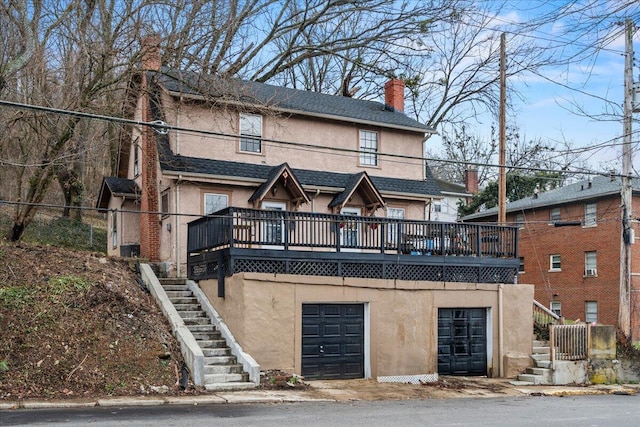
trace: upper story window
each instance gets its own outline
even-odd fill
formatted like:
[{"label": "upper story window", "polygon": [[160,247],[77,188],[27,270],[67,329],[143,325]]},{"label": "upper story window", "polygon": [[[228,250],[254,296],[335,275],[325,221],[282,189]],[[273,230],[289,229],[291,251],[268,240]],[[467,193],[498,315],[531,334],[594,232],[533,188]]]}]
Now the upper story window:
[{"label": "upper story window", "polygon": [[442,204],[438,202],[434,202],[433,205],[433,211],[437,213],[442,212],[443,210]]},{"label": "upper story window", "polygon": [[240,113],[240,151],[255,153],[262,153],[262,148],[261,140],[262,136],[262,116],[253,114]]},{"label": "upper story window", "polygon": [[134,161],[133,166],[134,177],[136,177],[140,174],[139,155],[139,148],[137,144],[133,144],[134,157]]},{"label": "upper story window", "polygon": [[515,217],[515,226],[516,224],[519,228],[523,228],[524,226],[525,221],[524,214],[522,213],[517,213]]},{"label": "upper story window", "polygon": [[585,253],[585,276],[597,276],[597,251],[589,251]]},{"label": "upper story window", "polygon": [[550,255],[550,271],[561,271],[561,256],[558,254],[552,254],[554,255]]},{"label": "upper story window", "polygon": [[596,203],[585,203],[584,218],[584,226],[586,227],[593,226],[597,225],[597,207]]},{"label": "upper story window", "polygon": [[519,273],[524,273],[525,271],[525,262],[524,257],[519,257]]},{"label": "upper story window", "polygon": [[161,195],[161,209],[162,217],[164,218],[168,216],[169,214],[169,193],[164,191]]},{"label": "upper story window", "polygon": [[[388,226],[387,232],[387,242],[398,242],[398,236],[399,224],[393,223]],[[387,207],[387,217],[397,219],[404,219],[405,215],[405,209],[399,208],[395,208]]]},{"label": "upper story window", "polygon": [[228,207],[228,195],[224,194],[206,193],[204,195],[204,215],[208,215]]},{"label": "upper story window", "polygon": [[363,165],[374,166],[378,166],[378,133],[373,131],[360,130],[360,139],[359,143],[360,159],[360,164]]},{"label": "upper story window", "polygon": [[554,208],[553,207],[550,211],[550,222],[560,221],[561,219],[561,209],[558,207]]}]

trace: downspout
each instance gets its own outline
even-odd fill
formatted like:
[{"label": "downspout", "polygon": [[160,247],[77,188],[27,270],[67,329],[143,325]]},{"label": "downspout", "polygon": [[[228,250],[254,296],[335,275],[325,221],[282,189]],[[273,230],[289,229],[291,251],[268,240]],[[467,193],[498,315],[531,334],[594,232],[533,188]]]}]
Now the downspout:
[{"label": "downspout", "polygon": [[311,200],[311,210],[312,212],[316,212],[315,209],[315,201],[316,197],[320,194],[320,189],[316,189],[316,191],[314,195],[312,195]]},{"label": "downspout", "polygon": [[176,241],[175,245],[176,273],[176,277],[181,278],[181,232],[180,234],[181,227],[180,220],[181,218],[179,209],[180,207],[180,185],[182,180],[182,176],[180,174],[175,186],[176,190],[175,199],[175,237]]},{"label": "downspout", "polygon": [[503,304],[503,284],[499,284],[498,289],[498,337],[499,341],[498,343],[499,347],[498,351],[499,359],[499,377],[503,377],[504,373],[503,359],[504,345],[504,327]]}]

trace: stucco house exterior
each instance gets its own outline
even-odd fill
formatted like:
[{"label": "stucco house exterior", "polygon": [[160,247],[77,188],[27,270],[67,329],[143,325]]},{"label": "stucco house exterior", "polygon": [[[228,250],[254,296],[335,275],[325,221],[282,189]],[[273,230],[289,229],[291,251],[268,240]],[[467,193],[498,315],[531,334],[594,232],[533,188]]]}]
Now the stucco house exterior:
[{"label": "stucco house exterior", "polygon": [[385,103],[309,92],[162,68],[158,47],[149,47],[140,73],[131,82],[124,111],[136,124],[123,131],[118,177],[105,177],[97,205],[109,211],[110,256],[137,256],[159,264],[167,275],[195,279],[242,346],[265,369],[283,369],[312,378],[358,378],[399,379],[433,378],[439,374],[490,375],[516,375],[509,370],[509,355],[531,353],[533,287],[513,283],[518,271],[516,227],[476,227],[428,221],[431,204],[443,195],[421,159],[427,137],[435,131],[403,114],[404,82],[393,78],[385,86]]},{"label": "stucco house exterior", "polygon": [[[621,198],[621,182],[619,178],[600,176],[515,201],[507,204],[507,221],[520,227],[519,249],[520,265],[518,279],[521,283],[535,284],[535,300],[567,319],[613,325],[617,325],[620,285],[620,253],[622,233]],[[640,318],[639,279],[640,251],[634,237],[632,246],[631,271],[631,311],[632,337],[640,337]],[[494,208],[464,217],[464,222],[487,222],[496,221],[498,211]],[[640,207],[640,182],[632,180],[633,212],[637,212]],[[634,220],[633,229],[638,226]]]},{"label": "stucco house exterior", "polygon": [[434,200],[431,204],[429,219],[433,221],[455,222],[459,220],[458,208],[460,204],[467,205],[478,191],[478,171],[473,167],[469,167],[465,172],[465,184],[452,183],[438,178],[435,179],[443,198],[439,200]]}]

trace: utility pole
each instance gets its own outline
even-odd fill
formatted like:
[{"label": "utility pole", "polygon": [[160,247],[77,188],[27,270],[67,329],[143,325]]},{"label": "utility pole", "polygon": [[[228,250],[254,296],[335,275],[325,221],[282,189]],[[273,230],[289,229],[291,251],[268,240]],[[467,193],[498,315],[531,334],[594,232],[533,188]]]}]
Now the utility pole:
[{"label": "utility pole", "polygon": [[506,168],[505,170],[506,156],[506,103],[506,48],[505,33],[502,32],[500,42],[500,100],[499,123],[499,178],[498,182],[499,186],[498,191],[498,224],[506,224]]},{"label": "utility pole", "polygon": [[631,292],[631,245],[634,239],[631,225],[632,209],[631,173],[632,155],[632,130],[633,94],[633,25],[631,20],[627,19],[625,23],[625,58],[624,81],[624,110],[623,133],[622,171],[621,182],[622,224],[620,258],[620,289],[619,302],[618,325],[619,330],[627,340],[631,340],[630,298]]}]

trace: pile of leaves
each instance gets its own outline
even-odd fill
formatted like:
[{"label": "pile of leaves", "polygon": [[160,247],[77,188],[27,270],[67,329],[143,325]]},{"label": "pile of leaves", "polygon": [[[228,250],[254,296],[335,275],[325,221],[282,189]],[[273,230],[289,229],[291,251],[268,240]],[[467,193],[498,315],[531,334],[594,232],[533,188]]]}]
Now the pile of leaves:
[{"label": "pile of leaves", "polygon": [[[153,393],[185,393],[180,386],[180,368],[183,362],[178,345],[171,333],[167,322],[151,295],[138,285],[131,265],[121,260],[109,259],[100,253],[68,250],[58,247],[0,241],[0,321],[0,399],[86,397],[141,395]],[[197,392],[188,387],[187,392]]]},{"label": "pile of leaves", "polygon": [[309,384],[305,383],[303,377],[278,370],[269,370],[261,372],[261,377],[260,388],[265,389],[287,389],[306,390],[310,388]]}]

